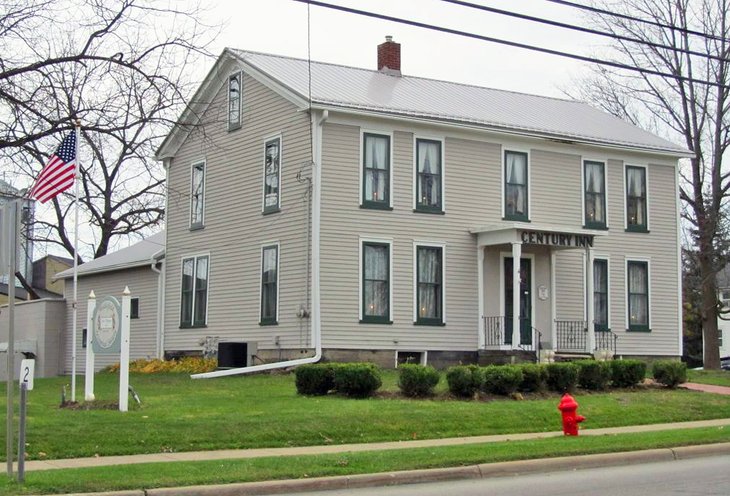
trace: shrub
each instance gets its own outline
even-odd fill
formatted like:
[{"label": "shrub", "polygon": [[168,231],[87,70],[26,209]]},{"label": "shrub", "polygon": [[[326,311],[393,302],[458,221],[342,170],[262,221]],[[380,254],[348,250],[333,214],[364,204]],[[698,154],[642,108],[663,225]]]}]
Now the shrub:
[{"label": "shrub", "polygon": [[631,359],[626,360],[614,360],[610,362],[612,381],[614,387],[633,387],[642,382],[646,375],[646,363],[639,360]]},{"label": "shrub", "polygon": [[363,398],[370,396],[381,387],[382,383],[380,371],[378,367],[371,363],[350,363],[340,365],[334,368],[334,383],[336,391],[347,396]]},{"label": "shrub", "polygon": [[522,371],[520,367],[512,365],[503,365],[499,366],[493,365],[484,368],[484,382],[482,388],[484,392],[502,395],[509,395],[517,391],[523,379]]},{"label": "shrub", "polygon": [[547,385],[550,390],[562,393],[574,390],[578,381],[578,366],[572,363],[566,362],[568,363],[551,363],[546,366],[547,372]]},{"label": "shrub", "polygon": [[419,397],[432,395],[435,387],[438,383],[440,379],[440,375],[433,367],[414,364],[403,364],[399,366],[399,377],[398,386],[403,394],[410,397]]},{"label": "shrub", "polygon": [[678,385],[687,381],[687,367],[685,363],[676,361],[666,360],[661,360],[654,363],[652,368],[653,372],[653,376],[656,381],[670,388],[674,388]]},{"label": "shrub", "polygon": [[547,371],[544,365],[528,363],[520,366],[522,372],[523,378],[519,388],[520,391],[527,392],[536,392],[543,391],[546,387]]},{"label": "shrub", "polygon": [[591,390],[602,390],[607,387],[611,379],[611,367],[608,362],[592,360],[581,360],[574,363],[578,366],[578,383],[583,388]]},{"label": "shrub", "polygon": [[335,387],[334,380],[334,365],[329,363],[319,363],[315,364],[307,364],[299,366],[295,370],[295,383],[298,394],[307,395],[325,395]]},{"label": "shrub", "polygon": [[466,366],[455,366],[448,369],[446,373],[446,379],[448,383],[449,391],[456,396],[463,397],[472,397],[481,388],[484,378],[483,369],[475,365],[470,365]]}]

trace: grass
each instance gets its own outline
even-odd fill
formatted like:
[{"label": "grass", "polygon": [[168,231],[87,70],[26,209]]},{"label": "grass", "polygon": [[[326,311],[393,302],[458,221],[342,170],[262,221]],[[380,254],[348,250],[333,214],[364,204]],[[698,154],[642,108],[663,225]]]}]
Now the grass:
[{"label": "grass", "polygon": [[563,437],[524,441],[513,441],[501,443],[372,452],[356,452],[327,455],[284,457],[271,457],[252,459],[165,463],[28,472],[24,486],[7,479],[0,481],[0,494],[42,494],[120,490],[274,480],[357,474],[469,465],[514,460],[675,447],[683,445],[724,442],[730,441],[730,429],[716,428],[695,429],[601,436]]},{"label": "grass", "polygon": [[[560,416],[557,410],[558,395],[548,395],[528,401],[442,401],[445,384],[438,385],[441,396],[431,400],[416,400],[392,398],[398,375],[388,371],[384,375],[384,397],[360,400],[337,397],[304,397],[296,395],[293,375],[258,375],[194,381],[181,374],[132,375],[130,380],[144,403],[126,413],[110,410],[71,410],[58,408],[61,388],[69,378],[38,379],[28,405],[27,460],[240,448],[278,447],[438,438],[523,432],[560,431]],[[623,390],[599,394],[578,393],[579,413],[587,417],[585,428],[594,428],[730,417],[730,397],[679,390],[649,389],[645,390]],[[96,374],[97,399],[109,401],[115,400],[118,376],[110,374]],[[77,394],[83,396],[83,383],[79,380]],[[5,409],[3,393],[0,399],[0,409]],[[4,444],[4,430],[0,443]]]},{"label": "grass", "polygon": [[716,385],[730,387],[730,371],[720,370],[688,370],[688,381],[705,384]]}]

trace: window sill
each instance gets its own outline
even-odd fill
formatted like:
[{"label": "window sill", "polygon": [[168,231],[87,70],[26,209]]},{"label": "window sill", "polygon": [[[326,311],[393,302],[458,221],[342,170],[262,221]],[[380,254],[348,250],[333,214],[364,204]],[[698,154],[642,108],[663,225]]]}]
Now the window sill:
[{"label": "window sill", "polygon": [[202,224],[191,224],[189,228],[190,231],[195,231],[204,229],[205,226]]},{"label": "window sill", "polygon": [[259,324],[261,326],[276,326],[278,325],[278,321],[260,321]]},{"label": "window sill", "polygon": [[360,208],[366,210],[371,210],[392,211],[394,207],[387,205],[371,203],[364,203],[360,205]]},{"label": "window sill", "polygon": [[276,208],[266,209],[262,211],[262,215],[266,215],[278,213],[282,210],[278,207]]},{"label": "window sill", "polygon": [[525,217],[511,216],[505,216],[501,219],[504,221],[509,221],[522,222],[529,223],[531,222],[529,218]]},{"label": "window sill", "polygon": [[606,231],[610,230],[609,229],[605,224],[591,224],[587,223],[583,225],[584,230],[585,229]]},{"label": "window sill", "polygon": [[441,327],[445,327],[447,323],[440,321],[425,321],[421,320],[419,321],[414,321],[414,326],[424,326]]},{"label": "window sill", "polygon": [[633,228],[629,227],[625,229],[625,232],[638,233],[643,233],[647,234],[651,232],[646,228]]},{"label": "window sill", "polygon": [[647,326],[636,326],[634,327],[630,327],[625,331],[630,332],[640,332],[649,333],[651,332],[651,328]]},{"label": "window sill", "polygon": [[236,124],[231,124],[229,123],[227,131],[230,132],[240,129],[241,129],[242,125],[240,123]]},{"label": "window sill", "polygon": [[413,209],[413,213],[426,214],[445,215],[445,211],[441,210],[433,210],[423,209],[415,208],[417,209]]},{"label": "window sill", "polygon": [[390,320],[384,319],[364,318],[359,320],[360,325],[361,324],[379,324],[392,325],[394,321]]},{"label": "window sill", "polygon": [[196,325],[181,325],[180,324],[179,329],[194,329],[207,328],[207,324],[198,324]]}]

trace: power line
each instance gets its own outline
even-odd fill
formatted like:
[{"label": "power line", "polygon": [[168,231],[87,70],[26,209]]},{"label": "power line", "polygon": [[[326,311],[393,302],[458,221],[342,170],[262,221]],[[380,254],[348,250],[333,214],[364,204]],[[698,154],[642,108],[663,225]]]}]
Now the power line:
[{"label": "power line", "polygon": [[300,3],[304,3],[349,13],[398,23],[456,35],[504,45],[592,63],[640,73],[659,76],[689,82],[730,89],[730,86],[716,82],[708,81],[651,69],[637,67],[622,63],[580,55],[532,45],[491,37],[421,22],[353,8],[323,2],[315,0],[292,0]]},{"label": "power line", "polygon": [[660,22],[619,13],[608,10],[581,4],[565,0],[546,0],[546,1],[588,11],[641,23],[674,30],[681,32],[714,40],[721,41],[725,43],[730,42],[727,38],[699,31]]},{"label": "power line", "polygon": [[461,0],[440,0],[443,2],[515,18],[548,25],[571,30],[586,33],[634,43],[646,45],[654,48],[658,48],[716,60],[728,60],[727,58],[715,55],[655,42],[638,38],[622,35],[585,27],[542,18],[472,3]]}]

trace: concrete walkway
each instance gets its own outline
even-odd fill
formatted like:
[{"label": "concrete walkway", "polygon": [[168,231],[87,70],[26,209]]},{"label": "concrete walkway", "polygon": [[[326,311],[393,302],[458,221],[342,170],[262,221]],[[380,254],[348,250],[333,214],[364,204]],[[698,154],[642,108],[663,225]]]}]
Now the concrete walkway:
[{"label": "concrete walkway", "polygon": [[690,390],[697,391],[705,392],[724,395],[730,395],[730,387],[713,385],[694,383],[688,382],[680,385],[679,387]]},{"label": "concrete walkway", "polygon": [[[208,451],[144,454],[124,456],[110,456],[67,459],[27,461],[25,467],[28,472],[33,471],[147,463],[257,458],[262,457],[329,454],[336,453],[374,451],[475,444],[559,437],[563,435],[561,431],[552,432],[523,433],[499,435],[373,443],[298,447]],[[708,427],[730,426],[730,418],[714,420],[618,427],[595,429],[581,429],[580,436],[597,436],[627,433],[634,433]]]}]

